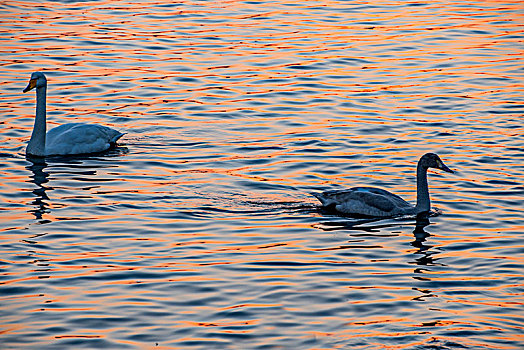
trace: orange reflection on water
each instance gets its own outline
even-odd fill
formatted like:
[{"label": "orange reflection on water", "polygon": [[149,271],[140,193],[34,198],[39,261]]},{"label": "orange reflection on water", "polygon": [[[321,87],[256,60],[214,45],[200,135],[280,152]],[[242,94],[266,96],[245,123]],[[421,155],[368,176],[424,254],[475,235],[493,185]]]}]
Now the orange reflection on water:
[{"label": "orange reflection on water", "polygon": [[[517,232],[524,231],[518,212],[518,141],[524,129],[519,124],[522,85],[520,80],[521,53],[515,39],[521,34],[521,2],[473,1],[452,3],[440,1],[409,7],[405,2],[373,2],[379,12],[363,3],[334,1],[304,2],[299,0],[267,4],[230,1],[180,3],[108,1],[73,8],[69,3],[45,2],[39,8],[25,2],[7,1],[0,26],[6,91],[0,97],[4,117],[0,148],[6,154],[0,189],[2,203],[3,285],[20,289],[24,296],[9,298],[13,311],[6,333],[34,336],[40,332],[48,342],[58,339],[97,338],[142,348],[157,348],[155,342],[141,336],[183,327],[183,337],[168,340],[177,347],[177,343],[238,345],[230,334],[249,334],[251,344],[286,347],[286,340],[319,337],[310,343],[319,348],[347,347],[364,338],[368,347],[398,349],[455,343],[470,347],[504,347],[498,340],[518,343],[517,327],[499,315],[517,319],[519,265],[522,261],[499,246],[510,245],[513,252],[522,250]],[[318,212],[309,191],[378,184],[410,200],[415,200],[415,170],[419,155],[435,150],[458,175],[429,172],[433,203],[445,213],[433,219],[429,237],[419,245],[413,244],[412,221],[359,232],[343,229],[321,231],[322,222],[349,221]],[[49,126],[76,121],[113,125],[128,133],[122,141],[128,152],[112,157],[87,157],[78,161],[52,160],[37,173],[24,158],[23,149],[32,129],[35,95],[21,94],[31,71],[43,68],[49,76],[48,104]],[[98,319],[123,314],[133,322],[118,326],[75,328],[75,311]],[[42,290],[50,304],[41,314],[33,289]],[[485,275],[467,267],[481,262],[494,263]],[[277,309],[289,326],[279,327],[268,309]],[[60,311],[64,320],[46,321],[46,311]],[[471,339],[448,335],[478,331]],[[39,322],[21,318],[21,314],[38,316]],[[66,329],[57,334],[44,334],[54,327]],[[391,308],[393,315],[384,316],[384,306]],[[359,313],[355,306],[366,308],[369,314]],[[160,309],[159,316],[143,316]],[[181,305],[185,298],[199,301]],[[311,317],[310,309],[324,311]]]}]

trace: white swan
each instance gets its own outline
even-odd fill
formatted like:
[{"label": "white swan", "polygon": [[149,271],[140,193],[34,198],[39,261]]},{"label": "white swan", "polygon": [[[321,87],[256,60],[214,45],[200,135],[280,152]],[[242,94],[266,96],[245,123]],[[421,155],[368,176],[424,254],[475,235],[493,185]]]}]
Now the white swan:
[{"label": "white swan", "polygon": [[52,129],[46,134],[46,97],[47,81],[45,75],[41,72],[34,72],[31,76],[29,84],[23,91],[24,93],[31,90],[36,87],[36,116],[33,131],[29,142],[26,149],[26,154],[32,156],[68,155],[101,152],[106,150],[115,145],[117,140],[125,134],[111,128],[96,124],[70,123],[58,126]]},{"label": "white swan", "polygon": [[417,202],[415,207],[397,195],[383,189],[371,187],[356,187],[345,190],[340,190],[328,191],[321,193],[312,194],[319,199],[323,206],[329,209],[333,209],[340,213],[347,214],[360,215],[376,217],[389,217],[401,215],[409,215],[422,213],[430,211],[430,201],[427,177],[427,169],[431,167],[453,173],[442,161],[437,154],[431,153],[427,153],[420,158],[417,167]]}]

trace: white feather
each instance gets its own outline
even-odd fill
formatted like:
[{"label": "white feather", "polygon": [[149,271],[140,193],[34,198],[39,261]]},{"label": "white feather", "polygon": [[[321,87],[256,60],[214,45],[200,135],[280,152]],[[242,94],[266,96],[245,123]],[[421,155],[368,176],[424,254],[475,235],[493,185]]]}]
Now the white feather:
[{"label": "white feather", "polygon": [[46,138],[45,151],[46,155],[64,155],[101,152],[110,148],[124,134],[111,128],[104,126],[95,124],[73,123],[67,123],[54,128],[47,133]]}]

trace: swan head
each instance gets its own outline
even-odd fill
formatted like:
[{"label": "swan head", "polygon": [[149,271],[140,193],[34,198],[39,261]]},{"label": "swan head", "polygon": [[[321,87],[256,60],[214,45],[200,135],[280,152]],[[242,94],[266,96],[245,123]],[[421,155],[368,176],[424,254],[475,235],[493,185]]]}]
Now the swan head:
[{"label": "swan head", "polygon": [[32,72],[30,80],[28,85],[23,91],[24,93],[29,91],[35,88],[36,87],[37,89],[43,87],[47,86],[47,80],[43,72]]},{"label": "swan head", "polygon": [[427,169],[428,168],[434,168],[442,170],[450,173],[454,173],[453,171],[446,166],[437,154],[433,153],[427,153],[421,157],[419,161],[419,166],[422,166]]}]

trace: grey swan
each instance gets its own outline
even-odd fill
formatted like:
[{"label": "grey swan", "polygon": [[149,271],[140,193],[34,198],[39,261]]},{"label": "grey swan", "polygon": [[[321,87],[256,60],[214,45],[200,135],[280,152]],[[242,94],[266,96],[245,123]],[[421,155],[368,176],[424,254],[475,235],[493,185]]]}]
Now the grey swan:
[{"label": "grey swan", "polygon": [[29,142],[26,148],[26,155],[31,156],[71,155],[101,152],[115,146],[117,140],[125,134],[111,128],[97,124],[71,123],[61,125],[52,129],[46,133],[46,100],[47,80],[45,76],[42,72],[34,72],[31,76],[29,84],[23,91],[24,93],[36,88],[36,114],[33,131]]},{"label": "grey swan", "polygon": [[328,191],[321,193],[313,193],[314,196],[319,199],[323,207],[330,209],[343,214],[376,217],[391,217],[403,215],[416,215],[430,211],[430,199],[427,178],[427,168],[434,168],[453,173],[442,161],[436,153],[426,153],[420,159],[417,166],[417,202],[415,206],[409,203],[397,195],[383,189],[372,187],[356,187],[344,190],[338,190]]}]

